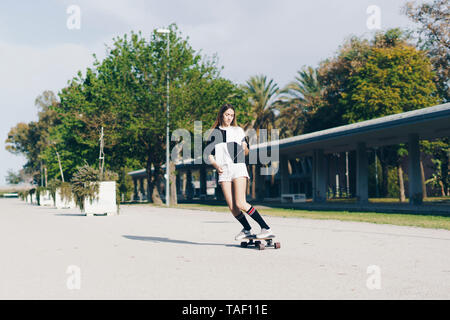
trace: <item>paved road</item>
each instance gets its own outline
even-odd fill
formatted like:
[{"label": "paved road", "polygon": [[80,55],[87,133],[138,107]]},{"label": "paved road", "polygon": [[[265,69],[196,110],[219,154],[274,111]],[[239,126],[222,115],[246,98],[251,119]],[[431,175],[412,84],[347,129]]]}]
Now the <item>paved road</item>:
[{"label": "paved road", "polygon": [[[60,210],[29,205],[17,199],[0,199],[0,249],[2,254],[0,266],[0,299],[412,299],[450,299],[450,231],[363,223],[270,217],[265,218],[278,236],[282,247],[279,251],[269,248],[263,251],[241,248],[233,239],[240,226],[231,214],[205,211],[158,208],[142,205],[121,206],[120,216],[80,216],[78,210]],[[256,231],[258,225],[251,221]]]}]

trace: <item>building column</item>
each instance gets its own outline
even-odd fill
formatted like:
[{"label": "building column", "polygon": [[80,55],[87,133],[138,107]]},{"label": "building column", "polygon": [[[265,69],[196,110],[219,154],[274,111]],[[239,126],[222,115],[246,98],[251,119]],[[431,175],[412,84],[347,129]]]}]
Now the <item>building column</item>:
[{"label": "building column", "polygon": [[200,199],[205,199],[207,194],[206,189],[207,191],[207,182],[206,165],[204,164],[203,163],[200,167]]},{"label": "building column", "polygon": [[181,193],[181,187],[182,183],[181,176],[182,174],[180,170],[177,170],[176,179],[176,185],[177,201],[179,197],[179,196]]},{"label": "building column", "polygon": [[368,158],[366,150],[366,144],[363,142],[357,142],[356,159],[356,195],[359,203],[368,203]]},{"label": "building column", "polygon": [[138,191],[137,178],[135,178],[133,177],[134,190],[133,199],[135,201],[137,201],[139,196],[138,193]]},{"label": "building column", "polygon": [[182,177],[182,183],[181,190],[183,198],[184,199],[188,198],[187,197],[187,174],[186,170],[183,170]]},{"label": "building column", "polygon": [[288,162],[288,156],[286,155],[280,155],[280,182],[281,195],[284,194],[289,194],[289,181]]},{"label": "building column", "polygon": [[420,153],[419,138],[418,134],[409,134],[408,139],[408,167],[409,189],[409,203],[412,205],[418,205],[422,204],[423,200],[423,195],[421,179],[420,160]]},{"label": "building column", "polygon": [[140,199],[141,201],[145,200],[146,197],[145,193],[144,182],[144,178],[141,178],[139,179],[140,183]]},{"label": "building column", "polygon": [[322,149],[317,149],[313,151],[313,164],[312,162],[313,168],[313,202],[326,202],[326,178],[327,172],[324,153]]},{"label": "building column", "polygon": [[193,188],[192,177],[192,173],[191,169],[188,169],[186,175],[187,182],[186,183],[186,196],[188,200],[192,200],[193,198],[194,191]]},{"label": "building column", "polygon": [[262,175],[260,172],[264,170],[263,167],[265,166],[259,163],[256,165],[255,172],[255,177],[254,181],[255,181],[256,200],[261,201],[263,201],[265,197],[265,185],[266,175]]},{"label": "building column", "polygon": [[223,191],[219,183],[218,184],[219,177],[219,175],[216,169],[215,171],[215,175],[216,183],[215,194],[216,200],[224,200],[224,196]]},{"label": "building column", "polygon": [[148,180],[146,176],[145,178],[143,178],[144,187],[145,193],[144,191],[144,196],[147,202],[148,201],[151,199],[149,196],[148,184]]}]

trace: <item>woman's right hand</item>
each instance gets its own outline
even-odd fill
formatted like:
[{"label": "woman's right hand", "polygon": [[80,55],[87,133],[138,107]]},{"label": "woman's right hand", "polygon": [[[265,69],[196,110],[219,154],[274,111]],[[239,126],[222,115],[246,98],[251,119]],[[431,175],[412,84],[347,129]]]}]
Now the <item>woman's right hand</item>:
[{"label": "woman's right hand", "polygon": [[223,169],[222,168],[218,166],[216,169],[219,175],[221,175],[223,173]]}]

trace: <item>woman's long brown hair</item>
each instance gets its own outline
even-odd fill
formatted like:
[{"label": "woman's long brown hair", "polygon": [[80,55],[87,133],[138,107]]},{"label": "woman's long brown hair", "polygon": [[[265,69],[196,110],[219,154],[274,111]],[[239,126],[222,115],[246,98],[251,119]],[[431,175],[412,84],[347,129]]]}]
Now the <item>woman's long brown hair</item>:
[{"label": "woman's long brown hair", "polygon": [[[218,126],[222,126],[223,124],[223,115],[228,109],[232,109],[234,112],[234,117],[231,123],[232,126],[237,126],[236,116],[236,112],[234,106],[230,104],[225,104],[223,105],[222,105],[219,111],[216,119],[211,129],[215,129]],[[208,138],[208,140],[210,140],[212,132]]]},{"label": "woman's long brown hair", "polygon": [[223,124],[223,115],[228,109],[232,109],[234,112],[234,116],[233,120],[231,124],[233,126],[237,126],[236,117],[236,112],[234,106],[233,106],[230,104],[223,104],[218,113],[217,117],[213,126],[212,125],[212,129],[216,128],[218,126],[222,126]]}]

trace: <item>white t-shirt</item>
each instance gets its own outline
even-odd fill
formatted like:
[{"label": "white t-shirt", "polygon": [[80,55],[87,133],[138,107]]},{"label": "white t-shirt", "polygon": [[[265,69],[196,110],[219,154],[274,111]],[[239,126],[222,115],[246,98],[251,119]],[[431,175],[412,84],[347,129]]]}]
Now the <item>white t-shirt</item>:
[{"label": "white t-shirt", "polygon": [[218,164],[221,165],[232,163],[245,163],[245,155],[244,151],[242,147],[242,142],[245,141],[245,132],[241,127],[237,126],[222,127],[218,126],[213,131],[210,138],[214,147],[211,154],[215,156],[215,159]]}]

